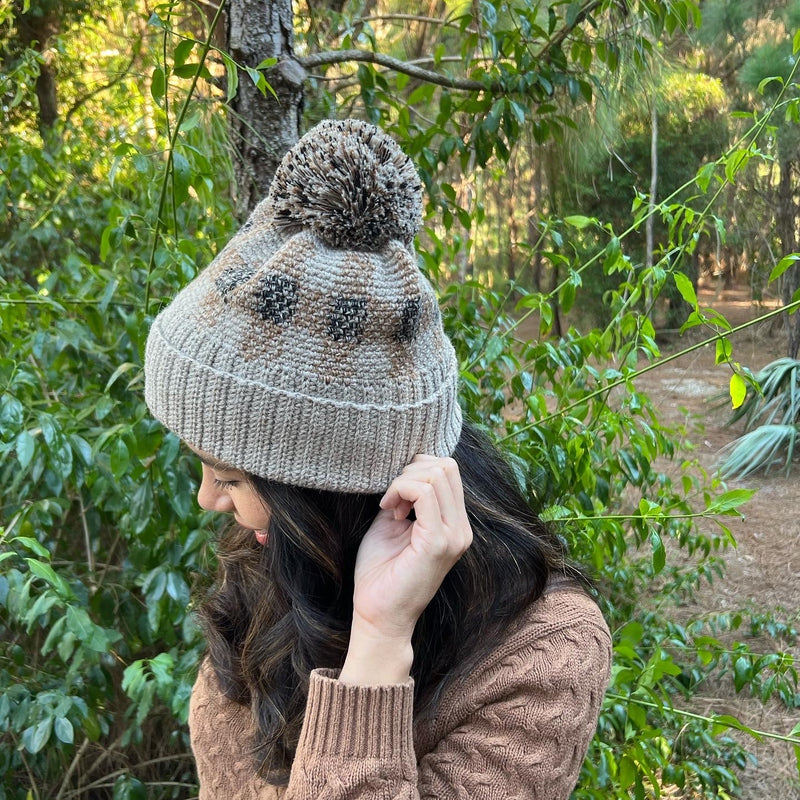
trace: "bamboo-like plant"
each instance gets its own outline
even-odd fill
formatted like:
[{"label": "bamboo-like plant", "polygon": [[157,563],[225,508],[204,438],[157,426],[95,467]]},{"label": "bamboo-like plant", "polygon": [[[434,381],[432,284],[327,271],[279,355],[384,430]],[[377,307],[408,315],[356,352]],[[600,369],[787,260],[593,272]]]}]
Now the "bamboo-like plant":
[{"label": "bamboo-like plant", "polygon": [[770,362],[755,375],[755,381],[760,388],[760,393],[750,388],[743,403],[731,416],[730,425],[744,419],[746,433],[720,450],[720,474],[727,478],[741,478],[760,470],[768,473],[772,468],[781,465],[787,476],[791,469],[795,453],[795,447],[800,429],[800,360],[784,357]]}]

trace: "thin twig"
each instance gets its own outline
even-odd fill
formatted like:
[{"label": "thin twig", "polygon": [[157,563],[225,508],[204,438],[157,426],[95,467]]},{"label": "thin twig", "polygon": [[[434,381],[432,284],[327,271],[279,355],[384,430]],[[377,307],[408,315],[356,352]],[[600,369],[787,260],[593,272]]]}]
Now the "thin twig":
[{"label": "thin twig", "polygon": [[632,702],[638,705],[664,712],[674,713],[687,718],[723,726],[730,729],[740,730],[757,739],[764,738],[772,739],[789,743],[795,746],[800,746],[800,737],[759,730],[749,727],[734,717],[737,724],[730,723],[716,715],[706,716],[683,710],[670,704],[660,704],[630,696],[607,692],[606,697],[614,700]]},{"label": "thin twig", "polygon": [[89,740],[86,736],[75,754],[65,774],[57,795],[56,796],[55,800],[62,800],[68,784],[82,756],[89,744]]},{"label": "thin twig", "polygon": [[13,529],[24,512],[21,510],[15,514],[8,526],[3,531],[3,535],[0,541],[6,540],[10,535]]},{"label": "thin twig", "polygon": [[107,83],[95,88],[87,94],[77,100],[68,111],[65,116],[65,124],[68,123],[74,113],[93,97],[111,88],[120,82],[127,76],[140,53],[142,40],[141,34],[135,41],[131,58],[123,70],[113,79]]},{"label": "thin twig", "polygon": [[222,12],[225,5],[225,0],[221,0],[220,4],[209,28],[208,34],[199,57],[197,67],[186,97],[177,117],[169,142],[167,161],[161,187],[150,254],[147,267],[144,306],[145,316],[149,310],[152,271],[154,266],[161,225],[161,219],[172,169],[174,150],[181,127],[194,93],[207,56],[212,47],[212,38],[217,25],[221,18]]},{"label": "thin twig", "polygon": [[95,564],[91,544],[91,538],[86,514],[86,510],[81,491],[79,489],[78,494],[78,498],[86,551],[88,572],[91,583],[95,585]]},{"label": "thin twig", "polygon": [[[62,800],[69,800],[80,795],[89,790],[113,785],[113,780],[122,775],[126,775],[140,768],[152,766],[160,763],[169,762],[181,759],[192,759],[191,753],[178,753],[178,754],[156,758],[141,762],[131,766],[118,769],[65,794]],[[150,783],[147,785],[188,785],[166,782],[162,783]],[[94,770],[99,762],[98,760],[89,772]],[[112,784],[107,782],[112,780]]]},{"label": "thin twig", "polygon": [[32,771],[25,756],[24,748],[19,748],[17,741],[17,739],[11,731],[11,736],[15,743],[15,747],[18,751],[28,776],[30,784],[30,789],[33,793],[35,800],[41,800],[41,796]]},{"label": "thin twig", "polygon": [[[462,26],[453,20],[443,19],[436,17],[398,13],[390,13],[381,15],[373,15],[360,18],[354,22],[356,25],[364,23],[376,21],[380,22],[385,21],[389,22],[398,21],[403,22],[408,21],[425,23],[445,27],[452,27],[460,30]],[[465,28],[462,33],[473,34],[477,34],[478,30],[474,28]]]},{"label": "thin twig", "polygon": [[561,409],[531,423],[521,427],[498,440],[503,442],[559,416],[563,415],[574,408],[638,377],[717,341],[724,336],[727,337],[779,315],[800,308],[800,299],[735,327],[727,331],[721,332],[700,341],[666,357],[657,360],[638,370],[613,381],[583,396]]}]

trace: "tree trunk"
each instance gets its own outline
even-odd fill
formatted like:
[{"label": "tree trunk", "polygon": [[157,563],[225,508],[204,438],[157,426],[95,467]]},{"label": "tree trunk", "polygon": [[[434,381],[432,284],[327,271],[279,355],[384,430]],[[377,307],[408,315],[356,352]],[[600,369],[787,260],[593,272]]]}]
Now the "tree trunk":
[{"label": "tree trunk", "polygon": [[278,64],[264,73],[277,98],[268,92],[264,96],[246,73],[240,72],[237,92],[230,105],[229,122],[232,141],[235,150],[234,167],[237,185],[236,214],[242,221],[267,193],[278,165],[286,152],[299,138],[302,112],[305,72],[294,58],[293,18],[291,0],[230,0],[228,11],[227,50],[237,63],[254,68],[267,58],[277,58]]},{"label": "tree trunk", "polygon": [[50,40],[60,32],[61,18],[56,9],[39,15],[33,13],[18,13],[15,20],[18,27],[21,42],[25,47],[33,49],[43,56],[39,64],[39,73],[35,88],[39,106],[37,118],[39,131],[46,148],[52,143],[54,126],[58,119],[57,88],[51,55],[48,51]]},{"label": "tree trunk", "polygon": [[55,77],[51,65],[50,60],[45,53],[44,60],[40,64],[40,70],[36,85],[36,92],[39,105],[38,124],[42,139],[47,142],[58,117],[56,86]]}]

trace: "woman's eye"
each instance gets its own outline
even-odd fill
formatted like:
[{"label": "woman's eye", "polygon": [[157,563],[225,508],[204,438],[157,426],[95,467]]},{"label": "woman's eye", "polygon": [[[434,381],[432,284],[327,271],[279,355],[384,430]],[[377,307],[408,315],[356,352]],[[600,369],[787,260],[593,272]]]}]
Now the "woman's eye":
[{"label": "woman's eye", "polygon": [[226,489],[231,488],[237,485],[240,482],[236,480],[222,480],[214,477],[214,483],[216,487],[222,489]]}]

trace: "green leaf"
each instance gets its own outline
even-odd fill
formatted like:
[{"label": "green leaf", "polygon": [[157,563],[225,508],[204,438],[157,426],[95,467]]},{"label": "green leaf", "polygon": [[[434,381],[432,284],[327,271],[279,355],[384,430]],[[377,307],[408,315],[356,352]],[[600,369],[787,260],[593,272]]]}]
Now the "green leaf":
[{"label": "green leaf", "polygon": [[119,438],[116,442],[112,450],[110,458],[110,464],[111,470],[115,478],[119,479],[125,474],[130,463],[130,454],[128,448],[123,439]]},{"label": "green leaf", "polygon": [[732,352],[732,346],[729,340],[725,338],[719,338],[716,343],[716,347],[715,364],[727,363],[730,360]]},{"label": "green leaf", "polygon": [[777,279],[800,259],[800,254],[795,253],[784,256],[770,272],[768,283],[770,283]]},{"label": "green leaf", "polygon": [[20,536],[18,537],[14,537],[11,541],[24,547],[40,558],[48,560],[50,559],[50,552],[38,541],[31,537]]},{"label": "green leaf", "polygon": [[650,536],[650,541],[653,552],[652,561],[654,573],[657,574],[665,567],[666,555],[664,544],[662,538],[656,531],[651,531]]},{"label": "green leaf", "polygon": [[713,716],[715,732],[719,732],[719,728],[731,728],[745,732],[757,739],[760,742],[763,738],[759,734],[732,715],[723,714]]},{"label": "green leaf", "polygon": [[564,222],[569,225],[578,229],[583,229],[594,223],[597,220],[581,215],[572,215],[564,218]]},{"label": "green leaf", "polygon": [[559,293],[559,305],[564,313],[568,313],[572,307],[576,294],[576,286],[571,282],[567,282],[562,287]]},{"label": "green leaf", "polygon": [[62,717],[57,717],[54,726],[54,731],[57,738],[62,742],[66,744],[72,744],[74,740],[74,731],[73,726],[69,719]]},{"label": "green leaf", "polygon": [[730,380],[729,391],[733,410],[739,408],[745,400],[747,390],[747,386],[746,382],[739,373],[733,373]]},{"label": "green leaf", "polygon": [[23,732],[23,744],[28,751],[33,754],[40,752],[45,746],[49,740],[52,731],[53,723],[53,718],[49,717]]},{"label": "green leaf", "polygon": [[180,205],[188,199],[189,193],[189,187],[191,180],[191,169],[187,158],[180,152],[174,150],[172,161],[173,168],[172,171],[175,199],[176,203]]},{"label": "green leaf", "polygon": [[196,63],[191,63],[178,66],[176,66],[172,71],[175,76],[180,78],[187,79],[194,78],[195,75],[198,75],[206,80],[211,80],[212,76],[204,64]]},{"label": "green leaf", "polygon": [[618,778],[620,789],[626,789],[634,783],[636,777],[637,771],[635,762],[628,755],[624,755],[619,759],[618,774]]},{"label": "green leaf", "polygon": [[173,61],[175,68],[183,65],[190,54],[196,43],[195,41],[186,39],[181,41],[175,48]]},{"label": "green leaf", "polygon": [[780,89],[784,85],[784,81],[783,77],[775,75],[777,76],[769,76],[761,80],[758,85],[757,90],[759,94],[764,94],[766,89],[770,84],[774,82],[778,84],[776,88]]},{"label": "green leaf", "polygon": [[751,498],[755,494],[755,490],[749,489],[734,489],[726,492],[713,500],[706,510],[708,512],[719,513],[727,511],[736,510]]},{"label": "green leaf", "polygon": [[72,593],[68,586],[62,578],[58,576],[50,565],[32,558],[25,558],[31,573],[40,578],[57,590],[63,596],[71,596]]},{"label": "green leaf", "polygon": [[737,693],[741,691],[750,679],[750,660],[743,656],[741,656],[734,661],[734,686]]},{"label": "green leaf", "polygon": [[23,470],[27,468],[33,458],[35,451],[35,439],[27,430],[23,430],[18,435],[15,442],[15,448],[17,455],[17,460],[20,466]]},{"label": "green leaf", "polygon": [[676,286],[683,299],[697,310],[698,303],[694,287],[688,276],[680,272],[673,272],[673,278]]},{"label": "green leaf", "polygon": [[695,180],[700,190],[705,193],[707,190],[716,168],[716,164],[712,162],[706,164],[698,170]]},{"label": "green leaf", "polygon": [[230,102],[235,97],[238,90],[238,65],[225,53],[221,53],[225,66],[227,81],[227,85],[226,102]]},{"label": "green leaf", "polygon": [[154,100],[157,102],[164,96],[165,92],[166,83],[164,70],[160,67],[155,67],[152,73],[151,82],[151,94]]},{"label": "green leaf", "polygon": [[107,393],[109,389],[121,375],[133,368],[137,368],[139,366],[132,362],[125,362],[120,365],[117,368],[108,380],[104,388],[104,393]]}]

